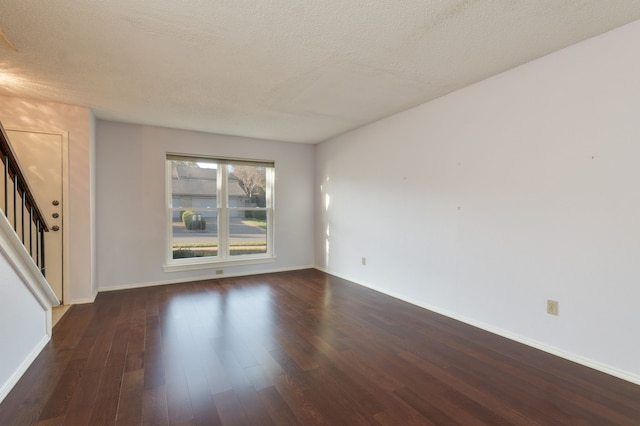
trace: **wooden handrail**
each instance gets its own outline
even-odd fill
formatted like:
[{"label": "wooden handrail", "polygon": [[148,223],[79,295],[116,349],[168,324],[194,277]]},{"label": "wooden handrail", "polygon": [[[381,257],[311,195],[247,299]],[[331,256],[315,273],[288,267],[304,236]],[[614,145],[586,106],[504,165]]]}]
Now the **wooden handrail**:
[{"label": "wooden handrail", "polygon": [[[26,196],[29,206],[33,207],[34,221],[39,220],[45,232],[49,232],[49,229],[43,214],[40,210],[33,194],[33,192],[27,180],[14,151],[9,141],[9,139],[1,122],[0,123],[0,150],[2,154],[2,160],[3,164],[8,158],[9,164],[8,163],[9,172],[12,177],[18,176],[17,183]],[[5,187],[5,197],[9,196],[8,195]],[[5,167],[7,166],[5,162]]]}]

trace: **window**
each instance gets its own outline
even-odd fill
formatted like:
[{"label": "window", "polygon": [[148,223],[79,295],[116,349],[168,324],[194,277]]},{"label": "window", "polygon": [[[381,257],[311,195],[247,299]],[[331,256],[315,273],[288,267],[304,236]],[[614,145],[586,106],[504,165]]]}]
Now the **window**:
[{"label": "window", "polygon": [[253,263],[273,258],[273,203],[274,163],[266,161],[240,160],[168,154],[166,158],[167,176],[167,216],[169,243],[166,269],[173,270],[198,268],[213,263]]}]

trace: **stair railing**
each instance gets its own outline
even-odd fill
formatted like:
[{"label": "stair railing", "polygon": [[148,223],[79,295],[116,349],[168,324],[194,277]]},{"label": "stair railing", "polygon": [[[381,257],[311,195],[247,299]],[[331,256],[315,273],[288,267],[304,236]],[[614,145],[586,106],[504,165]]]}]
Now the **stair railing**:
[{"label": "stair railing", "polygon": [[49,231],[46,221],[34,197],[31,189],[3,126],[0,122],[0,156],[3,167],[0,190],[3,199],[0,199],[0,206],[4,215],[12,226],[16,234],[44,276],[46,275],[45,266],[45,233]]}]

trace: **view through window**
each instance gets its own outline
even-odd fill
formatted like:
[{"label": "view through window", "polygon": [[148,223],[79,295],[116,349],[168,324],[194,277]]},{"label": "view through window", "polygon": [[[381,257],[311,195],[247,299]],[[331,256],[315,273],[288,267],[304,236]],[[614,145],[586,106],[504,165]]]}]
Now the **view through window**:
[{"label": "view through window", "polygon": [[168,217],[170,237],[169,263],[200,263],[272,256],[272,232],[273,208],[272,203],[274,162],[222,159],[174,155],[167,155],[168,189]]}]

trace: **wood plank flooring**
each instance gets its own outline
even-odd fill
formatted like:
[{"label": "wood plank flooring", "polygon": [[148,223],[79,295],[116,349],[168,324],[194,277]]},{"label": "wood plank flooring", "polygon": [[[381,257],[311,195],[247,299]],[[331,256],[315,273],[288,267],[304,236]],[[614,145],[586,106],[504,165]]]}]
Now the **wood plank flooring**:
[{"label": "wood plank flooring", "polygon": [[53,339],[0,406],[0,425],[317,425],[640,425],[640,387],[463,324],[315,270],[301,271],[206,281],[98,294],[95,303],[75,306],[54,329]]}]

